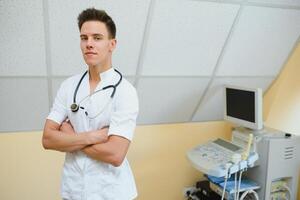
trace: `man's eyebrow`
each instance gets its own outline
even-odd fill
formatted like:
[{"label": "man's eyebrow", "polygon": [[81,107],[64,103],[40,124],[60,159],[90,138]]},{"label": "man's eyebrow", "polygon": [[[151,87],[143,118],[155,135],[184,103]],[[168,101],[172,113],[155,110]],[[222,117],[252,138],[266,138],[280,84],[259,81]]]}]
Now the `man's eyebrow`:
[{"label": "man's eyebrow", "polygon": [[[104,35],[100,33],[94,33],[96,34],[92,34],[92,36],[99,36],[104,37]],[[80,37],[87,37],[87,35],[85,34],[80,34]]]},{"label": "man's eyebrow", "polygon": [[99,36],[104,37],[104,35],[99,33],[95,33],[97,34],[91,34],[94,36]]}]

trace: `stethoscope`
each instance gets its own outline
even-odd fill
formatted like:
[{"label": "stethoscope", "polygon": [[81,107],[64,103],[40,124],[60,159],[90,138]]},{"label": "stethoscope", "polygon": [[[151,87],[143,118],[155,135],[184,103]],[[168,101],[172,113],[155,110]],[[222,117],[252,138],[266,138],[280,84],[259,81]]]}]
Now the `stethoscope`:
[{"label": "stethoscope", "polygon": [[113,90],[110,96],[110,101],[107,101],[106,105],[103,108],[103,109],[94,116],[89,116],[87,111],[85,111],[85,115],[90,119],[94,119],[95,118],[103,112],[103,111],[109,103],[110,103],[114,96],[116,91],[117,86],[121,83],[122,79],[122,75],[118,70],[114,69],[114,71],[118,73],[120,77],[118,82],[117,83],[113,85],[109,85],[102,88],[93,92],[93,93],[88,95],[82,99],[79,103],[76,103],[76,99],[77,93],[82,81],[86,75],[88,71],[85,72],[82,76],[78,83],[74,92],[73,98],[73,102],[70,107],[70,108],[72,112],[76,112],[80,109],[78,108],[85,110],[85,108],[79,105],[86,99],[89,98],[95,94],[101,91],[103,91],[107,89],[112,88]]}]

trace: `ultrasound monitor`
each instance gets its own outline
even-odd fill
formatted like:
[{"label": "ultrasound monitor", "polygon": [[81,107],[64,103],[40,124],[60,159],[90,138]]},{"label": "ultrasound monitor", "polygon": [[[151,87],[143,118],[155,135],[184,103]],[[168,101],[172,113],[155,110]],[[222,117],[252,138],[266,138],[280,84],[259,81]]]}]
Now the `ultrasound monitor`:
[{"label": "ultrasound monitor", "polygon": [[225,99],[224,114],[224,119],[233,123],[250,129],[259,130],[263,128],[262,105],[262,90],[259,88],[248,88],[237,86],[230,86],[226,85],[224,88]]}]

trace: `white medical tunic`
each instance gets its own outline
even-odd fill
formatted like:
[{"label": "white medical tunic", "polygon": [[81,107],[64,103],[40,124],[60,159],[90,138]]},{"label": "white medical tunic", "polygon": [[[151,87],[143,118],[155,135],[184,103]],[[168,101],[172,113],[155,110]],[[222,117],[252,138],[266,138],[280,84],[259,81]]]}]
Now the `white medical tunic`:
[{"label": "white medical tunic", "polygon": [[[126,138],[131,142],[136,124],[136,120],[138,113],[138,100],[135,88],[125,79],[123,78],[121,82],[117,87],[114,98],[109,103],[112,88],[97,93],[88,98],[84,99],[90,94],[89,79],[89,73],[86,74],[79,87],[76,98],[76,102],[80,104],[81,108],[75,113],[70,110],[70,106],[73,102],[74,91],[83,73],[78,75],[71,77],[64,81],[59,89],[49,116],[47,118],[60,124],[67,118],[70,120],[76,133],[80,134],[82,132],[100,129],[105,126],[109,126],[108,135],[115,135]],[[66,153],[62,176],[62,180],[61,191],[63,199],[78,200],[130,200],[135,198],[137,194],[134,178],[126,157],[120,167],[115,167],[110,164],[93,159],[89,157],[81,151],[76,151],[71,153]],[[101,81],[97,86],[95,91],[109,85],[114,85],[120,80],[120,75],[115,72],[112,68],[100,74]],[[89,117],[84,113],[87,112]]]}]

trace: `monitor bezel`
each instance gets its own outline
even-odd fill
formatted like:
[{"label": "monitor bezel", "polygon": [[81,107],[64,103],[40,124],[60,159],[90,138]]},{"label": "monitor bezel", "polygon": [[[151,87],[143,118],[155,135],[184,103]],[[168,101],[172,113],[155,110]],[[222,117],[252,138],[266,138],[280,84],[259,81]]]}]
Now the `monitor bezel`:
[{"label": "monitor bezel", "polygon": [[[262,89],[260,88],[249,88],[241,86],[225,85],[224,86],[224,103],[225,101],[224,108],[224,120],[229,121],[235,124],[251,129],[255,130],[259,130],[263,129],[263,115],[262,110],[263,104]],[[247,91],[254,92],[255,110],[255,122],[252,122],[245,120],[237,118],[227,115],[227,105],[226,90],[227,88],[232,89]]]}]

